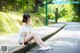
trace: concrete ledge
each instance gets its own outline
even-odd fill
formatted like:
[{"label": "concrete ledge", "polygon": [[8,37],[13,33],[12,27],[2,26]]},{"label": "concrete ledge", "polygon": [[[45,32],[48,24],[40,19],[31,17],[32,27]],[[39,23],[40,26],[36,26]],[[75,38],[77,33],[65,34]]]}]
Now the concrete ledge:
[{"label": "concrete ledge", "polygon": [[[9,50],[9,52],[7,53],[25,53],[31,49],[32,48],[36,46],[37,45],[34,41],[32,44],[29,44],[23,47],[20,46],[19,48],[19,46],[13,49]],[[66,26],[66,24],[59,29],[53,33],[50,34],[42,38],[43,42],[44,41],[56,34],[58,32]]]}]

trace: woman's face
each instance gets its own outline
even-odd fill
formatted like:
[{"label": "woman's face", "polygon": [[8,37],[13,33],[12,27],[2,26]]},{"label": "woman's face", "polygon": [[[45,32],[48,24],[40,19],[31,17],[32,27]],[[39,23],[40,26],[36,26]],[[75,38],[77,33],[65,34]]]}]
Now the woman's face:
[{"label": "woman's face", "polygon": [[30,21],[30,17],[27,21],[28,24]]}]

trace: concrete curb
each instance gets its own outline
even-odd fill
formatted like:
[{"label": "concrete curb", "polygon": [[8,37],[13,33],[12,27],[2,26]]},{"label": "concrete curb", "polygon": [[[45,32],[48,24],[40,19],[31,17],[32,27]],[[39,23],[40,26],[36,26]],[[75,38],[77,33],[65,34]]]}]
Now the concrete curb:
[{"label": "concrete curb", "polygon": [[[23,47],[17,47],[14,49],[9,51],[8,53],[25,53],[31,49],[32,48],[36,46],[37,45],[34,41],[32,44],[29,44]],[[50,34],[45,37],[42,38],[43,42],[44,41],[56,34],[58,32],[66,26],[66,24],[59,29],[53,33]],[[27,50],[27,48],[28,48],[28,49]]]}]

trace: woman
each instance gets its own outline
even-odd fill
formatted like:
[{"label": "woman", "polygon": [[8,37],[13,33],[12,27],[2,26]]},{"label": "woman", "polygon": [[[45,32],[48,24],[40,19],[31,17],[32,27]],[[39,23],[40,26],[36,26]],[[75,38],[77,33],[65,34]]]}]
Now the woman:
[{"label": "woman", "polygon": [[40,46],[40,50],[44,50],[51,49],[51,47],[47,46],[43,41],[36,36],[36,35],[37,34],[32,32],[32,27],[30,23],[30,15],[26,14],[24,14],[23,17],[23,21],[22,25],[20,29],[20,36],[19,43],[24,46],[26,42],[27,43],[32,39]]}]

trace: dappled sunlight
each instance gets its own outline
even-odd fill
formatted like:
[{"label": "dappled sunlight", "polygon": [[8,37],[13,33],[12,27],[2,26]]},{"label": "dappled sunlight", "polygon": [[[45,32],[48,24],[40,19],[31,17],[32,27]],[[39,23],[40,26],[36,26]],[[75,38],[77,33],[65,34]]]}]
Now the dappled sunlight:
[{"label": "dappled sunlight", "polygon": [[[9,49],[12,53],[12,50],[16,50],[16,49],[18,50],[13,52],[18,52],[16,51],[27,53],[26,50],[31,49],[33,46],[34,48],[29,52],[36,53],[80,53],[80,0],[51,0],[34,0],[36,1],[32,0],[0,0],[0,40],[1,38],[0,42],[0,46],[5,46],[5,45],[10,47],[9,48]],[[22,29],[24,28],[26,27],[22,26],[22,28],[21,27],[22,24],[23,26],[25,21],[27,25],[30,25],[26,22],[30,22],[31,21],[31,26],[29,27],[33,27],[32,31],[30,28],[29,32],[30,31],[29,33],[28,30]],[[27,38],[26,34],[27,35],[31,35],[32,39],[30,39],[29,42],[26,42],[27,41],[29,40],[26,40],[28,39],[22,40],[22,39]],[[45,47],[45,43],[46,44],[52,47],[52,49],[47,47],[47,48]],[[44,48],[40,48],[47,51],[42,51],[39,49],[39,46],[41,46]],[[18,44],[22,44],[20,47],[22,48],[19,48],[15,47],[20,45]],[[25,32],[27,33],[24,35],[26,36],[20,36],[25,34],[22,33]],[[28,43],[29,43],[28,48],[26,48],[27,44]],[[38,47],[35,48],[36,44],[38,44]],[[24,44],[26,43],[26,45],[25,46],[21,46],[23,45],[24,42]],[[39,38],[43,40],[44,41],[40,41]],[[30,20],[26,20],[29,19],[29,16],[31,20]],[[22,38],[20,42],[20,40],[18,40],[21,38]],[[32,37],[32,36],[36,36],[37,37]],[[1,51],[1,47],[0,47],[0,51]],[[47,49],[51,49],[49,50],[45,50]],[[45,41],[44,43],[42,42]],[[19,29],[21,28],[21,30]],[[41,42],[38,42],[39,41]]]},{"label": "dappled sunlight", "polygon": [[2,22],[2,26],[6,32],[9,31],[11,31],[10,27],[5,27],[9,25],[8,24],[6,20],[5,15],[2,13],[1,12],[2,16],[4,16],[4,18],[1,17],[3,21]]},{"label": "dappled sunlight", "polygon": [[16,19],[21,20],[22,20],[23,16],[22,18],[22,15],[14,14],[7,13],[7,15],[11,17],[13,20],[18,20]]},{"label": "dappled sunlight", "polygon": [[[22,15],[17,14],[15,13],[16,14],[12,13],[12,15],[10,11],[10,13],[5,12],[7,13],[1,12],[0,13],[0,23],[1,21],[0,28],[0,35],[1,33],[1,32],[6,34],[7,33],[13,33],[18,32],[20,27],[22,23],[22,19],[23,19]],[[45,18],[43,16],[39,16],[39,17],[32,14],[31,15],[32,18],[31,19],[32,24],[34,27],[39,26],[44,26],[43,21],[44,23],[44,19],[41,18]]]},{"label": "dappled sunlight", "polygon": [[30,19],[33,21],[31,21],[34,27],[35,25],[35,27],[38,26],[43,26],[43,24],[44,26],[43,21],[40,20],[41,18],[35,16]]},{"label": "dappled sunlight", "polygon": [[[1,20],[5,20],[3,22],[3,26],[6,31],[6,32],[10,32],[15,31],[15,30],[17,27],[15,28],[16,25],[14,25],[15,20],[12,20],[11,17],[7,16],[5,13],[1,13],[3,18],[3,16],[5,17]],[[18,28],[19,28],[20,27],[18,27]]]}]

